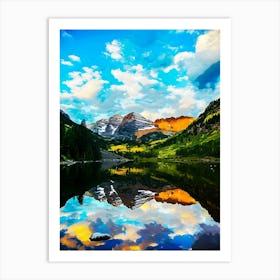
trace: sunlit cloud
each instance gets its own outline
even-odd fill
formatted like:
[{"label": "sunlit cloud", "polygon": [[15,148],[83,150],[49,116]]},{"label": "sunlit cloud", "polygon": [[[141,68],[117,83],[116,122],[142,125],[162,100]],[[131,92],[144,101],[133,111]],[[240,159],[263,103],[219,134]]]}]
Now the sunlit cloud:
[{"label": "sunlit cloud", "polygon": [[67,61],[63,59],[61,59],[61,63],[62,65],[73,66],[73,65],[74,64],[69,61]]},{"label": "sunlit cloud", "polygon": [[157,80],[148,78],[143,72],[143,66],[138,64],[134,66],[130,67],[130,69],[126,71],[122,71],[119,69],[115,69],[111,71],[112,75],[120,82],[123,84],[119,85],[113,85],[111,86],[111,90],[115,91],[119,91],[124,93],[126,94],[128,98],[141,98],[144,96],[142,91],[143,87],[143,86],[147,86],[157,84],[158,82]]},{"label": "sunlit cloud", "polygon": [[167,67],[163,70],[167,73],[173,69],[175,69],[178,71],[182,70],[186,70],[188,74],[191,78],[196,78],[198,75],[203,73],[207,68],[220,59],[220,34],[219,30],[212,30],[200,36],[199,35],[196,43],[194,52],[188,52],[186,51],[177,53],[174,57],[173,62],[170,66]]},{"label": "sunlit cloud", "polygon": [[73,61],[76,62],[80,62],[81,60],[79,56],[75,55],[71,54],[73,55],[69,55],[68,58]]},{"label": "sunlit cloud", "polygon": [[106,43],[106,50],[105,54],[109,56],[113,59],[118,60],[122,59],[122,53],[121,44],[118,40],[114,39],[111,43]]},{"label": "sunlit cloud", "polygon": [[102,79],[101,76],[100,72],[88,67],[83,67],[83,72],[74,71],[69,73],[70,80],[67,80],[63,82],[70,90],[70,93],[74,96],[81,99],[90,99],[94,96],[102,89],[104,84],[109,82]]}]

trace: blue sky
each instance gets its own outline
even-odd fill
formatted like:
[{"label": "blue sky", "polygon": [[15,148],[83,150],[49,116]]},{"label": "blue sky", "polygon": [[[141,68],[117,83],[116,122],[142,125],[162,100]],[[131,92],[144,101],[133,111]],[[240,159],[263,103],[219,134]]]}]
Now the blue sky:
[{"label": "blue sky", "polygon": [[220,72],[219,68],[220,54],[220,34],[218,30],[60,30],[60,99],[61,107],[75,122],[80,123],[83,118],[89,123],[118,114],[125,115],[131,112],[136,112],[152,120],[164,117],[192,116],[196,117],[203,111],[210,101],[218,98],[220,94]]}]

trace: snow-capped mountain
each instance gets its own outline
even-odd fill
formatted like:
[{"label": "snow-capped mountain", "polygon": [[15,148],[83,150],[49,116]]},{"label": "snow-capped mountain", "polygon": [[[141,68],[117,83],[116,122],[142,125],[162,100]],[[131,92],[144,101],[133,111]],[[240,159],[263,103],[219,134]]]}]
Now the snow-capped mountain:
[{"label": "snow-capped mountain", "polygon": [[[123,205],[131,209],[135,209],[141,207],[142,205],[155,197],[156,192],[154,192],[149,190],[137,189],[141,187],[141,184],[136,185],[132,185],[129,183],[121,181],[117,181],[109,180],[111,181],[101,183],[101,184],[96,186],[85,192],[85,196],[90,196],[102,202],[106,202],[116,207]],[[132,187],[131,192],[127,192],[128,187]],[[123,190],[126,189],[126,191]]]},{"label": "snow-capped mountain", "polygon": [[86,126],[94,132],[102,136],[108,137],[112,137],[114,134],[119,125],[121,124],[122,120],[123,119],[121,115],[117,114],[107,119],[102,119],[97,121],[97,122],[89,124],[90,125]]},{"label": "snow-capped mountain", "polygon": [[121,123],[116,130],[114,134],[114,138],[127,139],[132,139],[130,140],[136,139],[136,132],[140,130],[149,130],[155,127],[152,121],[148,120],[138,113],[133,112],[128,114],[127,114],[123,119]]},{"label": "snow-capped mountain", "polygon": [[102,136],[122,140],[138,140],[142,137],[148,134],[154,136],[150,139],[161,139],[165,135],[167,136],[175,134],[175,133],[183,130],[191,124],[195,119],[192,117],[182,116],[177,118],[171,117],[172,118],[159,119],[153,122],[153,121],[147,119],[138,113],[132,112],[122,117],[121,115],[117,114],[113,116],[108,119],[102,119],[88,125],[86,126],[94,132]]}]

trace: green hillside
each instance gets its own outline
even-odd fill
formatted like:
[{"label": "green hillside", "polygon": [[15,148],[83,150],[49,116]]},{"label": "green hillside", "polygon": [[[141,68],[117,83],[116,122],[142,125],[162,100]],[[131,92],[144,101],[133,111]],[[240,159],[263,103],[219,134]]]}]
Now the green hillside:
[{"label": "green hillside", "polygon": [[220,154],[220,98],[218,100],[211,102],[202,114],[187,128],[183,131],[158,143],[154,148],[158,153],[158,158],[191,157],[203,157],[207,156],[219,158]]},{"label": "green hillside", "polygon": [[152,141],[148,143],[128,144],[111,146],[110,149],[115,152],[127,157],[137,159],[149,158],[162,159],[169,159],[178,160],[192,157],[199,158],[203,157],[220,158],[220,98],[210,103],[202,114],[188,127],[184,130],[168,138],[160,140]]},{"label": "green hillside", "polygon": [[101,154],[100,150],[101,148],[105,149],[107,146],[107,144],[102,137],[94,133],[90,130],[86,128],[84,124],[79,125],[73,122],[66,113],[60,110],[60,160],[96,160],[101,158]]}]

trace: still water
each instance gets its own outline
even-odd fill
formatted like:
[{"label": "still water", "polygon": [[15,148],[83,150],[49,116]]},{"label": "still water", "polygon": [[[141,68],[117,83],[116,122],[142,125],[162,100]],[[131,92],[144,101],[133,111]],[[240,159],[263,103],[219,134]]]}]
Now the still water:
[{"label": "still water", "polygon": [[77,164],[70,166],[61,166],[60,215],[60,250],[220,250],[220,230],[219,219],[220,167],[218,163],[204,163],[198,162],[188,163],[160,162],[131,162],[114,167],[112,163],[97,163]]}]

